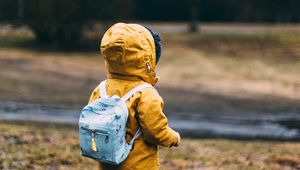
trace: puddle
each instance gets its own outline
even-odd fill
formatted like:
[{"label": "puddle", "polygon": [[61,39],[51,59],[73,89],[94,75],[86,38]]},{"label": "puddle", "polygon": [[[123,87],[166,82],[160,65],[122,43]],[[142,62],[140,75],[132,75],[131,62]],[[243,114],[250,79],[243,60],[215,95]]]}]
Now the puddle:
[{"label": "puddle", "polygon": [[[246,111],[242,113],[228,113],[216,114],[194,113],[181,113],[174,115],[168,115],[169,122],[170,126],[179,131],[184,137],[211,138],[219,137],[241,139],[261,139],[284,140],[300,140],[300,113],[293,113],[271,114],[273,113],[260,114],[253,112]],[[31,120],[31,121],[52,122],[66,123],[73,124],[77,124],[80,108],[73,108],[59,107],[51,105],[46,105],[12,102],[0,102],[0,120],[22,121]]]}]

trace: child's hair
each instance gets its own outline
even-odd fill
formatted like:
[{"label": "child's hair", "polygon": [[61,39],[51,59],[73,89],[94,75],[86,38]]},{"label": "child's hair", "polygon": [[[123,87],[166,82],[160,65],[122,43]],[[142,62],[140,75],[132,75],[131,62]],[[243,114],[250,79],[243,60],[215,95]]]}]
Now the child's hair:
[{"label": "child's hair", "polygon": [[157,33],[149,28],[145,26],[144,26],[151,34],[154,40],[155,45],[156,59],[156,64],[157,64],[160,58],[162,49],[161,46],[161,39],[158,33]]}]

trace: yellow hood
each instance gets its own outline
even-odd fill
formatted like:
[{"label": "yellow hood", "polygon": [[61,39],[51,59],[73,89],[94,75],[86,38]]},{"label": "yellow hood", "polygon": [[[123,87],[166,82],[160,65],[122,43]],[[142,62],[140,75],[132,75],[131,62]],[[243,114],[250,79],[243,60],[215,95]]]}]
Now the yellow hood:
[{"label": "yellow hood", "polygon": [[155,75],[156,58],[155,53],[155,47],[154,40],[150,32],[144,27],[140,25],[136,24],[117,23],[108,29],[104,35],[101,42],[100,48],[101,52],[105,59],[105,64],[108,71],[108,78],[112,78],[128,80],[142,80],[150,84],[155,85],[158,79]]}]

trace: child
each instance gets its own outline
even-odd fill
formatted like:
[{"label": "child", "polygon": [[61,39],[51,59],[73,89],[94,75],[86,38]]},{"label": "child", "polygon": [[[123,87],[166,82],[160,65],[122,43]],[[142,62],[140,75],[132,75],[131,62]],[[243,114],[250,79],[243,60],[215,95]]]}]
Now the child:
[{"label": "child", "polygon": [[[155,86],[158,77],[155,77],[155,68],[160,56],[161,49],[159,36],[148,28],[137,24],[133,24],[117,23],[107,30],[103,37],[101,44],[101,52],[104,57],[106,66],[108,73],[108,79],[106,83],[106,91],[109,96],[117,95],[122,96],[135,87],[145,82]],[[126,103],[129,113],[128,120],[126,126],[126,139],[128,143],[135,134],[140,126],[142,133],[135,141],[133,148],[124,162],[116,166],[99,163],[99,169],[111,170],[116,169],[128,170],[132,169],[141,170],[156,170],[159,168],[158,145],[168,147],[177,146],[180,142],[180,135],[168,126],[167,118],[162,111],[163,107],[163,100],[155,90],[150,88],[145,88],[133,95]],[[90,98],[89,103],[101,97],[98,86],[93,92]]]}]

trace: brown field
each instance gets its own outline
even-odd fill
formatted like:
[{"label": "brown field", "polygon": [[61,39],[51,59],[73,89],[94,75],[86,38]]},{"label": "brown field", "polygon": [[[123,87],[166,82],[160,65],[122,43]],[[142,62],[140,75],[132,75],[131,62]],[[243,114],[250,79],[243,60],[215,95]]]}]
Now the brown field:
[{"label": "brown field", "polygon": [[[182,33],[178,34],[163,33],[163,54],[157,69],[157,73],[160,78],[157,88],[166,101],[166,107],[171,113],[179,110],[195,112],[212,108],[216,108],[220,110],[251,110],[275,112],[283,108],[292,111],[299,109],[300,105],[300,32],[283,31],[266,34],[211,33],[195,34]],[[51,48],[44,48],[32,43],[34,36],[29,30],[18,30],[11,33],[0,31],[0,82],[0,100],[7,100],[44,103],[73,106],[81,106],[85,104],[91,91],[100,81],[106,77],[106,71],[104,67],[103,60],[98,51],[98,39],[89,41],[95,47],[90,51],[58,51]],[[97,37],[97,34],[89,34],[89,37]],[[182,102],[186,104],[180,106]]]},{"label": "brown field", "polygon": [[[300,168],[300,149],[300,144],[291,142],[252,141],[240,141],[220,139],[205,139],[201,140],[189,139],[184,139],[180,147],[171,149],[167,148],[160,148],[160,161],[162,170],[183,170],[187,169],[196,170],[242,170],[255,170],[259,169],[270,170],[295,170]],[[92,160],[80,157],[78,133],[77,127],[69,125],[26,122],[28,123],[14,122],[10,123],[4,122],[0,122],[0,128],[2,132],[0,135],[0,169],[6,170],[15,169],[29,170],[30,169],[55,169],[59,170],[88,169],[96,169],[96,163]]]},{"label": "brown field", "polygon": [[[210,25],[204,29],[211,27],[218,30],[199,34],[177,33],[166,33],[162,34],[163,42],[163,54],[156,73],[161,77],[157,87],[160,93],[165,100],[167,114],[198,112],[204,113],[230,111],[252,111],[260,113],[273,112],[271,113],[300,112],[300,33],[291,26],[283,31],[279,29],[270,33],[266,31],[248,34],[241,32],[218,32],[220,28]],[[69,106],[83,106],[87,101],[92,90],[106,75],[103,60],[98,51],[97,40],[90,39],[92,50],[85,50],[61,51],[54,47],[46,47],[35,44],[33,33],[25,29],[8,30],[4,31],[0,29],[0,101],[18,101]],[[300,169],[300,142],[258,141],[260,140],[244,141],[220,139],[184,139],[180,147],[172,149],[164,148],[160,150],[162,169],[170,170],[183,169],[211,169],[238,170],[242,169],[289,170]],[[76,127],[67,125],[54,124],[11,122],[2,122],[0,124],[0,169],[94,169],[96,163],[80,156],[78,148],[78,133]]]}]

